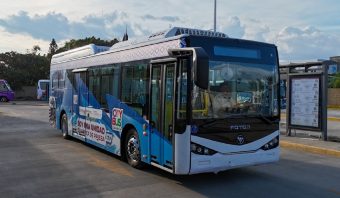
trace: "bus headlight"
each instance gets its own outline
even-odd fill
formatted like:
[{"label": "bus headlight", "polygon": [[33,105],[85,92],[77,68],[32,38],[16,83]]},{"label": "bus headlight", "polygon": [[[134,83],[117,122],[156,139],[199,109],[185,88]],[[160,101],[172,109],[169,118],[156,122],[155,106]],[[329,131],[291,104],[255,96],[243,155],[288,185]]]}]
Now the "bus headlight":
[{"label": "bus headlight", "polygon": [[211,149],[205,147],[201,145],[195,143],[191,143],[191,152],[196,153],[194,154],[205,155],[212,155],[216,153],[217,153],[217,152]]},{"label": "bus headlight", "polygon": [[263,146],[260,148],[263,150],[269,150],[275,148],[279,145],[279,136],[278,136],[274,138]]}]

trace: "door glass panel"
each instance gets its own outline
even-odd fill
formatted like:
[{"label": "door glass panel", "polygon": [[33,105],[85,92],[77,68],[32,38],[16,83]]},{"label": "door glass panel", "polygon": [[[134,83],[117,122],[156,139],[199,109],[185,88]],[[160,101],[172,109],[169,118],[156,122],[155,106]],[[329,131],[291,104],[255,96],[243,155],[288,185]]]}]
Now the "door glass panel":
[{"label": "door glass panel", "polygon": [[171,140],[172,135],[173,111],[174,103],[173,105],[174,91],[174,81],[175,71],[174,64],[168,64],[166,68],[165,79],[165,96],[164,101],[165,99],[164,116],[164,137],[169,140]]},{"label": "door glass panel", "polygon": [[80,73],[79,90],[79,94],[80,96],[79,101],[79,105],[85,107],[89,106],[88,105],[88,90],[87,86],[88,88],[87,78],[87,74],[86,72],[82,72]]},{"label": "door glass panel", "polygon": [[161,113],[160,115],[161,109],[161,69],[159,66],[153,68],[152,75],[151,88],[152,96],[151,101],[152,99],[151,108],[151,119],[154,125],[154,129],[155,128],[159,130],[161,125]]},{"label": "door glass panel", "polygon": [[179,101],[178,109],[178,113],[177,118],[180,119],[186,119],[187,97],[187,79],[188,75],[187,70],[188,60],[184,59],[180,62],[181,64],[179,78],[180,78],[179,87],[178,101]]}]

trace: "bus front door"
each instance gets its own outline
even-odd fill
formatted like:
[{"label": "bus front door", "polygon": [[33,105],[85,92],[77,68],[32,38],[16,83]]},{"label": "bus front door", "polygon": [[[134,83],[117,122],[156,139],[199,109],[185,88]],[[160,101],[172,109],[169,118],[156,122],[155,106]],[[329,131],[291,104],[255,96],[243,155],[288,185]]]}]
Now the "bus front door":
[{"label": "bus front door", "polygon": [[150,103],[150,109],[151,141],[151,161],[169,169],[173,169],[173,146],[174,106],[174,101],[175,71],[175,62],[170,62],[162,63],[156,62],[158,63],[152,64],[151,75],[150,87],[151,92]]}]

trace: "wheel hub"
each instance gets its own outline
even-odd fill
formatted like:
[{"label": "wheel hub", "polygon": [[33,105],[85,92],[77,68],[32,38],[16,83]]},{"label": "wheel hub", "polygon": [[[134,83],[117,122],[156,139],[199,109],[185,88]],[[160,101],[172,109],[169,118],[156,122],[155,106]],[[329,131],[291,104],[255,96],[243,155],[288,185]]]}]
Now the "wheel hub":
[{"label": "wheel hub", "polygon": [[131,136],[129,140],[128,139],[127,149],[127,153],[130,159],[135,160],[133,161],[137,161],[139,158],[139,144],[137,138],[135,136]]}]

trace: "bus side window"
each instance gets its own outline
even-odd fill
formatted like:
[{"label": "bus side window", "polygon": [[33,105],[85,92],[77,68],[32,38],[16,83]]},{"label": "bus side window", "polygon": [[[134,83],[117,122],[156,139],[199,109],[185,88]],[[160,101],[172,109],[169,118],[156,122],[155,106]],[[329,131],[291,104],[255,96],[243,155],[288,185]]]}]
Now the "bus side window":
[{"label": "bus side window", "polygon": [[147,115],[148,93],[148,82],[149,74],[148,65],[143,62],[136,62],[132,63],[127,63],[122,67],[121,92],[121,100],[126,103],[134,109],[140,115]]},{"label": "bus side window", "polygon": [[58,73],[56,70],[52,75],[52,90],[54,90],[58,88]]}]

